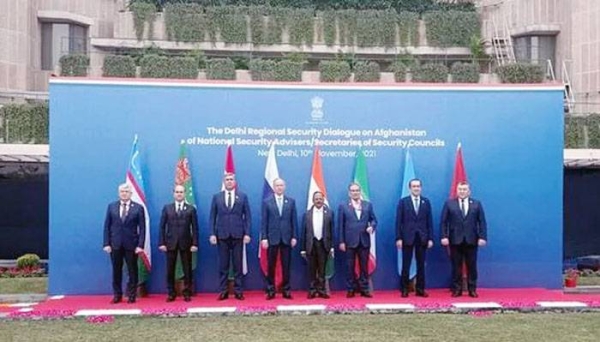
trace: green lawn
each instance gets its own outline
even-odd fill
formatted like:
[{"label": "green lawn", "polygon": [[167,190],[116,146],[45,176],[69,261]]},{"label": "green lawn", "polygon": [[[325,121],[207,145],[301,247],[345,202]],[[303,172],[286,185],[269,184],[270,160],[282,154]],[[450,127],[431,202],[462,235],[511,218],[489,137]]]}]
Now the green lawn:
[{"label": "green lawn", "polygon": [[598,341],[600,334],[600,313],[545,313],[527,314],[508,313],[482,317],[454,314],[379,314],[292,316],[238,316],[195,318],[131,318],[117,317],[113,323],[91,324],[82,319],[49,321],[0,321],[0,341],[111,341],[122,339],[129,342],[142,341],[254,341],[320,341],[375,341],[379,342],[406,341],[463,341],[467,342],[494,341],[533,341],[537,342],[558,341],[572,342],[583,341]]},{"label": "green lawn", "polygon": [[584,277],[580,276],[578,279],[577,285],[586,286],[600,286],[600,277],[596,276],[592,277]]},{"label": "green lawn", "polygon": [[16,294],[39,293],[47,293],[47,277],[38,277],[36,278],[0,278],[0,294]]}]

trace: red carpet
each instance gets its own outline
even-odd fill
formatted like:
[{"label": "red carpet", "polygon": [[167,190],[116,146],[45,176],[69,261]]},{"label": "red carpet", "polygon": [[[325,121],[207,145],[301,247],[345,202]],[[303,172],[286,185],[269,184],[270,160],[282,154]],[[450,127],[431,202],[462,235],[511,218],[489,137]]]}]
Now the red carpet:
[{"label": "red carpet", "polygon": [[[562,308],[587,309],[591,308],[600,309],[600,294],[564,294],[559,290],[531,289],[479,289],[479,299],[466,296],[451,299],[448,289],[429,290],[430,298],[415,297],[413,293],[409,298],[401,298],[398,291],[376,291],[373,298],[358,297],[347,299],[344,292],[333,292],[331,299],[306,299],[306,292],[297,291],[293,292],[294,300],[287,300],[279,297],[270,301],[265,300],[264,292],[245,292],[246,300],[240,301],[231,297],[224,301],[216,300],[217,294],[199,294],[192,298],[192,302],[184,302],[179,296],[175,302],[167,303],[165,294],[156,294],[140,299],[134,304],[121,303],[117,304],[110,304],[111,296],[68,296],[61,298],[51,299],[35,304],[22,304],[10,306],[6,305],[0,306],[0,314],[8,317],[21,318],[54,318],[69,317],[75,315],[90,316],[127,314],[140,315],[181,315],[197,313],[218,313],[216,308],[221,308],[228,313],[246,314],[251,313],[265,313],[288,310],[295,311],[311,310],[320,311],[346,312],[372,310],[390,310],[426,312],[435,311],[451,311],[493,309],[541,310],[546,309],[541,302],[550,302],[545,304],[553,309]],[[87,310],[118,310],[112,311],[87,312]],[[373,304],[388,304],[392,306],[370,306]],[[469,303],[468,307],[461,307],[460,303]],[[322,305],[324,306],[303,307],[305,305]],[[393,306],[401,303],[405,306]],[[300,307],[290,308],[291,305]]]}]

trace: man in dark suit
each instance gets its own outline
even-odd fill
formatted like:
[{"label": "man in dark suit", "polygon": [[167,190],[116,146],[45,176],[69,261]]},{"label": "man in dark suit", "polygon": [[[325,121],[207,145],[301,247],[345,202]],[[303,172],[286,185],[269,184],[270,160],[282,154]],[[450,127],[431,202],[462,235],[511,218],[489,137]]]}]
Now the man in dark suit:
[{"label": "man in dark suit", "polygon": [[281,285],[284,299],[292,299],[290,288],[290,276],[291,250],[296,244],[297,217],[295,201],[293,198],[284,195],[286,185],[284,179],[278,178],[273,181],[274,194],[265,199],[262,204],[261,231],[261,243],[263,248],[267,248],[268,262],[267,287],[266,290],[268,300],[274,299],[276,291],[275,274],[277,255],[280,254],[282,270],[282,283]]},{"label": "man in dark suit", "polygon": [[137,254],[142,253],[145,241],[145,215],[144,208],[138,203],[131,201],[132,190],[129,184],[121,184],[118,189],[119,191],[119,200],[109,204],[107,210],[104,225],[104,233],[103,250],[110,254],[111,258],[113,274],[112,279],[113,292],[114,296],[111,303],[115,304],[121,302],[123,294],[122,289],[122,276],[123,260],[125,260],[128,271],[128,280],[127,287],[128,303],[135,303],[136,299],[136,292],[138,281],[138,275]]},{"label": "man in dark suit", "polygon": [[308,299],[314,298],[318,295],[323,298],[330,298],[325,289],[325,267],[329,253],[333,252],[332,244],[333,230],[333,214],[328,207],[324,205],[324,194],[319,191],[315,191],[312,196],[313,206],[303,215],[302,226],[303,231],[302,236],[302,246],[301,255],[307,259],[310,284]]},{"label": "man in dark suit", "polygon": [[442,210],[441,227],[441,243],[444,247],[450,245],[450,253],[452,265],[452,297],[457,297],[462,295],[462,265],[466,260],[467,276],[467,283],[469,296],[475,298],[479,296],[476,291],[477,279],[477,254],[479,246],[484,247],[487,242],[487,229],[484,211],[482,204],[478,201],[470,197],[470,191],[469,184],[465,182],[460,182],[457,187],[457,192],[458,198],[447,200]]},{"label": "man in dark suit", "polygon": [[224,190],[215,194],[212,199],[211,206],[209,223],[211,231],[210,244],[218,246],[219,260],[220,286],[219,284],[220,293],[217,300],[224,300],[228,298],[228,280],[231,260],[233,268],[234,282],[234,294],[236,299],[240,300],[244,300],[242,279],[243,275],[243,244],[248,244],[250,239],[251,215],[247,195],[236,189],[236,182],[234,173],[226,173],[223,178]]},{"label": "man in dark suit", "polygon": [[[347,297],[351,298],[355,296],[355,289],[360,288],[361,296],[370,298],[372,295],[369,290],[368,273],[368,262],[371,244],[370,240],[370,236],[375,230],[377,222],[373,208],[371,203],[361,199],[361,189],[359,184],[355,183],[351,183],[348,188],[350,200],[348,202],[340,204],[338,211],[338,224],[340,232],[340,250],[346,252],[347,274]],[[355,261],[358,256],[360,275],[357,282],[355,271]]]},{"label": "man in dark suit", "polygon": [[185,188],[181,184],[174,187],[174,198],[175,202],[164,206],[162,211],[160,223],[159,248],[162,252],[166,252],[167,260],[167,287],[168,293],[167,302],[171,302],[175,300],[176,295],[175,290],[175,268],[178,253],[180,255],[184,276],[184,286],[183,295],[186,302],[191,301],[192,285],[192,253],[198,251],[198,225],[197,212],[194,206],[185,203]]},{"label": "man in dark suit", "polygon": [[422,297],[428,297],[425,287],[425,261],[426,249],[433,247],[432,218],[432,213],[430,201],[426,198],[421,196],[422,186],[420,179],[413,179],[409,181],[410,195],[400,199],[397,207],[396,222],[396,245],[398,249],[402,249],[401,293],[401,297],[408,297],[409,274],[414,250],[417,268],[416,281],[416,295]]}]

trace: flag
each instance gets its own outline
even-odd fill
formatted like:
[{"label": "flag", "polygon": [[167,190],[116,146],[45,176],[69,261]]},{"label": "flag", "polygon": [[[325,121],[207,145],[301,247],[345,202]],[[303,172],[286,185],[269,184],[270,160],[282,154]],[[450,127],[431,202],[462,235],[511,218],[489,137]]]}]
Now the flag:
[{"label": "flag", "polygon": [[[324,202],[327,207],[329,206],[322,168],[322,164],[320,154],[320,149],[316,145],[313,154],[313,158],[312,165],[310,182],[309,187],[307,205],[307,211],[312,207],[312,199],[315,192],[319,192],[323,193],[324,198]],[[334,256],[330,253],[327,260],[325,270],[325,275],[326,279],[330,279],[335,274]]]},{"label": "flag", "polygon": [[[407,148],[405,155],[405,160],[404,169],[403,180],[401,184],[401,198],[403,198],[410,195],[410,191],[408,185],[411,180],[416,178],[414,166],[409,150]],[[402,266],[403,263],[402,258],[402,250],[398,250],[397,255],[398,274],[401,274]],[[416,274],[416,263],[412,263],[410,269],[409,274],[409,278],[413,278]]]},{"label": "flag", "polygon": [[462,151],[461,143],[458,143],[457,148],[455,161],[455,165],[453,174],[452,183],[450,188],[449,197],[451,199],[457,198],[457,193],[456,188],[457,190],[458,183],[467,181],[467,177],[464,165]]},{"label": "flag", "polygon": [[[232,146],[228,145],[226,152],[226,155],[224,169],[224,175],[230,173],[235,174],[235,169],[233,157]],[[243,244],[243,248],[242,257],[243,257],[242,264],[242,274],[245,275],[248,273],[247,257],[246,250],[246,244]],[[230,263],[229,280],[234,278],[233,273],[234,275],[233,268],[233,263]],[[221,192],[225,190],[225,186],[222,182]],[[235,189],[237,189],[237,180],[236,178]]]},{"label": "flag", "polygon": [[[184,187],[185,195],[185,202],[195,207],[196,206],[193,189],[192,179],[192,175],[187,154],[187,146],[184,140],[181,140],[179,155],[175,170],[175,185],[180,185]],[[176,279],[182,279],[184,275],[181,259],[179,253],[177,253],[177,258],[175,274]],[[197,260],[197,251],[192,254],[192,270],[196,270]]]},{"label": "flag", "polygon": [[[452,182],[449,194],[449,199],[454,199],[458,197],[457,193],[457,189],[458,183],[467,181],[467,176],[464,164],[462,152],[462,147],[460,141],[457,146],[455,161],[455,166],[454,168]],[[466,277],[466,263],[463,263],[462,269],[463,277]],[[448,246],[447,250],[450,255],[450,249]]]},{"label": "flag", "polygon": [[[366,160],[364,153],[359,147],[357,155],[354,173],[353,182],[358,184],[361,189],[361,199],[368,201],[370,200],[370,193],[368,181]],[[370,234],[370,250],[368,264],[368,273],[369,275],[373,273],[376,267],[376,241],[375,237],[376,233],[374,232]]]},{"label": "flag", "polygon": [[144,187],[144,181],[141,172],[141,166],[140,155],[138,147],[138,137],[136,133],[131,153],[129,165],[126,174],[126,183],[131,187],[132,191],[131,200],[138,203],[143,207],[145,215],[145,239],[143,252],[138,255],[138,285],[144,284],[150,277],[151,267],[150,231],[150,225],[145,192]]},{"label": "flag", "polygon": [[[275,156],[275,143],[272,143],[269,150],[265,168],[263,192],[263,202],[268,197],[273,194],[274,190],[272,186],[274,180],[279,178],[279,174]],[[268,264],[267,249],[263,248],[261,243],[259,243],[259,251],[258,256],[260,260],[260,266],[262,271],[265,276],[268,274]],[[278,287],[282,278],[282,271],[281,267],[280,256],[278,255],[276,260],[275,283]],[[266,237],[261,237],[261,239],[266,239]]]}]

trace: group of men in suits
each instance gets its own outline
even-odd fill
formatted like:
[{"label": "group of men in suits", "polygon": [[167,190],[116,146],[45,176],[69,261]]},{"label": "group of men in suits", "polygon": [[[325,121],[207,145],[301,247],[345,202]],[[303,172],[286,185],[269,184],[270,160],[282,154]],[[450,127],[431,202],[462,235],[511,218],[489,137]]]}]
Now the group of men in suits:
[{"label": "group of men in suits", "polygon": [[[234,295],[237,300],[244,300],[242,277],[243,247],[250,242],[251,214],[247,195],[237,189],[234,173],[226,173],[223,179],[224,189],[212,197],[209,222],[210,243],[217,246],[219,257],[219,301],[229,297],[228,282],[231,267],[233,271]],[[452,296],[462,295],[462,264],[466,261],[469,295],[476,298],[477,266],[477,248],[486,244],[487,236],[485,217],[481,203],[471,197],[468,183],[462,181],[457,187],[458,198],[445,202],[442,212],[442,246],[449,246],[452,263]],[[273,180],[273,193],[262,202],[260,240],[261,247],[267,249],[268,267],[266,278],[266,300],[274,299],[279,285],[284,299],[292,299],[290,284],[290,271],[292,250],[298,243],[296,201],[285,194],[286,184],[282,178]],[[143,251],[145,239],[145,208],[131,200],[131,186],[123,183],[119,188],[119,200],[108,205],[104,227],[104,251],[110,254],[113,271],[113,303],[122,302],[122,274],[123,260],[127,265],[129,278],[127,285],[128,303],[135,303],[138,278],[137,255]],[[363,297],[372,297],[368,279],[368,265],[371,243],[371,235],[376,231],[377,221],[371,202],[361,199],[360,184],[351,183],[348,188],[349,200],[339,205],[337,212],[339,236],[339,249],[346,254],[346,297],[353,298],[358,290]],[[173,191],[174,202],[163,206],[160,223],[159,250],[167,255],[167,302],[175,301],[175,268],[177,257],[181,259],[184,276],[183,298],[190,302],[192,291],[192,254],[198,250],[198,223],[196,207],[185,203],[185,188],[178,184]],[[419,179],[409,181],[410,195],[399,200],[397,208],[397,248],[402,249],[401,296],[408,297],[409,271],[414,252],[417,265],[416,296],[426,297],[425,284],[425,251],[433,246],[432,210],[430,201],[421,195],[422,185]],[[317,191],[312,194],[312,207],[302,215],[301,234],[301,255],[307,259],[310,284],[308,298],[329,298],[325,285],[325,267],[329,254],[334,253],[334,213],[325,203],[324,193]],[[279,257],[282,269],[282,283],[275,284],[276,264]]]},{"label": "group of men in suits", "polygon": [[[441,245],[449,247],[452,267],[452,297],[458,297],[462,295],[462,264],[466,263],[467,279],[467,286],[469,297],[477,298],[477,255],[478,247],[487,245],[487,228],[484,211],[481,202],[470,197],[470,185],[466,182],[461,182],[456,186],[457,198],[447,200],[442,210],[441,225]],[[400,199],[397,207],[396,224],[396,247],[402,250],[401,297],[408,297],[409,289],[409,273],[414,252],[417,267],[415,290],[416,296],[428,297],[425,287],[425,261],[426,251],[433,246],[433,233],[432,210],[430,201],[421,195],[422,189],[422,182],[418,179],[412,179],[409,183],[410,195]]]}]

